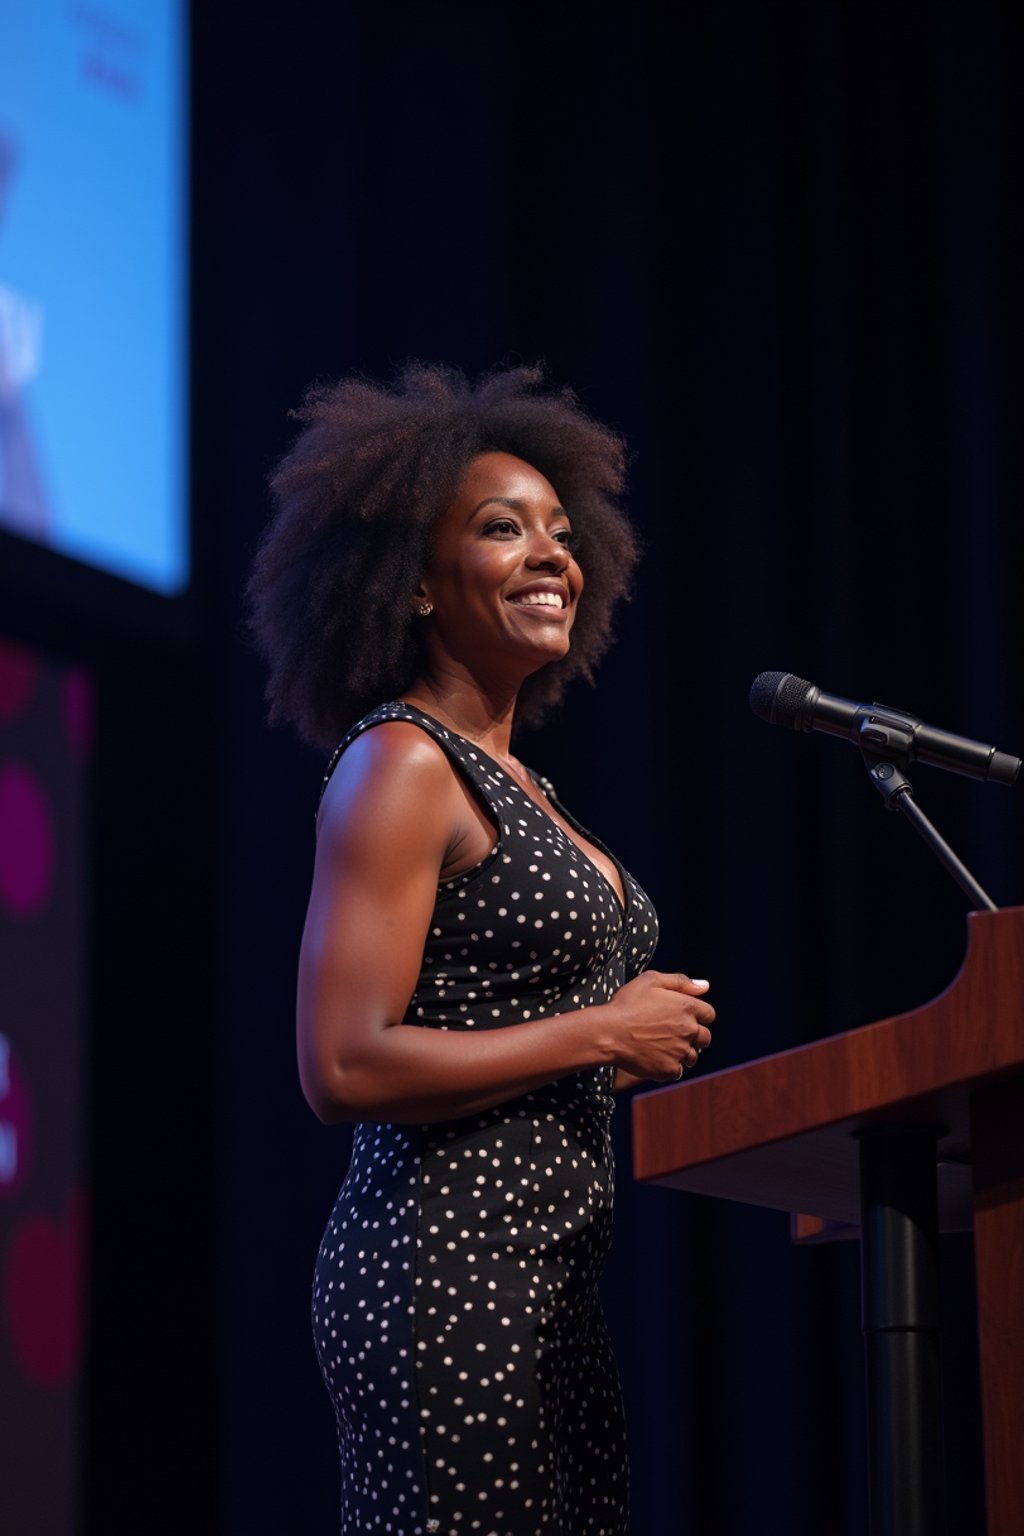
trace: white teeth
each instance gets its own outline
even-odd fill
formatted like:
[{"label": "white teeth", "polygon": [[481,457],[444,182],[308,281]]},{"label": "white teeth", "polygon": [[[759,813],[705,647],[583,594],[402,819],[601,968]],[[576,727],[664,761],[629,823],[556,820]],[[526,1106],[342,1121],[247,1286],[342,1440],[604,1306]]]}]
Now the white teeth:
[{"label": "white teeth", "polygon": [[534,592],[511,598],[512,602],[524,605],[545,605],[563,608],[563,599],[559,594],[552,592]]}]

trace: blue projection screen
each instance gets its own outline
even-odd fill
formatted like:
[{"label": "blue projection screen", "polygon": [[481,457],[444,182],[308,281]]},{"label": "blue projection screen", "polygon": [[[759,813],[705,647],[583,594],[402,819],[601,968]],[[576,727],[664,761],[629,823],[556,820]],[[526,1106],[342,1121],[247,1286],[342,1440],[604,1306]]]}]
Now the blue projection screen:
[{"label": "blue projection screen", "polygon": [[190,576],[187,456],[187,0],[0,0],[0,527],[160,594],[172,597],[187,588]]}]

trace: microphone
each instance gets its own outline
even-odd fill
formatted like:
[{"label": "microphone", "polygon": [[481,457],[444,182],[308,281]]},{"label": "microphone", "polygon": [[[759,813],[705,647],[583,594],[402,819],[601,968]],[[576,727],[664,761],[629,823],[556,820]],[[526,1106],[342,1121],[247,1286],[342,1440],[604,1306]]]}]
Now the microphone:
[{"label": "microphone", "polygon": [[930,726],[906,712],[878,704],[860,704],[825,692],[806,680],[785,672],[763,672],[753,681],[749,702],[755,715],[769,723],[805,732],[818,731],[852,741],[874,756],[892,756],[904,760],[916,760],[967,776],[1012,786],[1022,765],[1020,758],[998,751],[994,747]]}]

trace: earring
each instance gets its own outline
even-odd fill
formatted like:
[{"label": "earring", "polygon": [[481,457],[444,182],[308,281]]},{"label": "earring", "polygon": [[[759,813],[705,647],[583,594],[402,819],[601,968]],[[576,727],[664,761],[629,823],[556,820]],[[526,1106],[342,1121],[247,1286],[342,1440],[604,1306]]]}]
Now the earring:
[{"label": "earring", "polygon": [[420,601],[418,608],[419,615],[423,617],[429,616],[433,610],[433,604],[430,600]]}]

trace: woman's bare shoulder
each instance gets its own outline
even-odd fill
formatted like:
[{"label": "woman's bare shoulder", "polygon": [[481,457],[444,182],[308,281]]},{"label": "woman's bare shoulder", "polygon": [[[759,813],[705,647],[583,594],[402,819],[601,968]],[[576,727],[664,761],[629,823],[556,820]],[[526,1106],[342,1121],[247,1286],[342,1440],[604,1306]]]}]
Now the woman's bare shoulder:
[{"label": "woman's bare shoulder", "polygon": [[317,822],[319,838],[351,828],[365,817],[404,824],[429,813],[433,820],[443,808],[453,787],[454,777],[444,749],[425,731],[408,721],[385,721],[357,735],[340,756],[324,791]]}]

